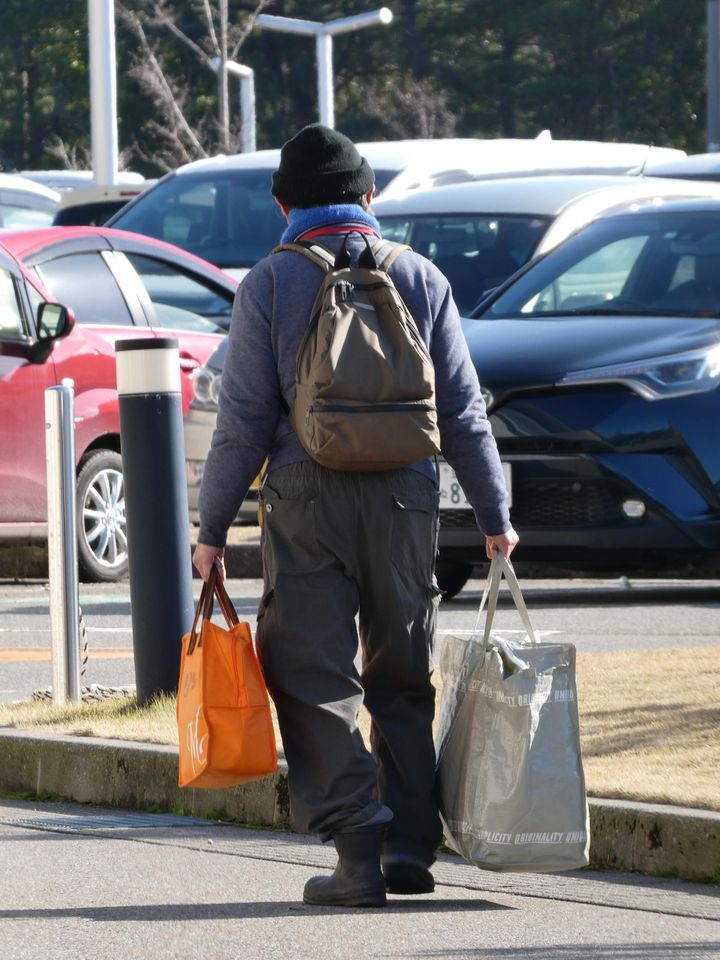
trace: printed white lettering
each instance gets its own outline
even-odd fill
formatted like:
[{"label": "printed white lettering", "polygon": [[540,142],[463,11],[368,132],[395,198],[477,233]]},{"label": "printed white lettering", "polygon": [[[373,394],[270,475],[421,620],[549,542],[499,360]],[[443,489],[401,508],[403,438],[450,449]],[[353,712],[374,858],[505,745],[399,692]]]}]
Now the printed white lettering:
[{"label": "printed white lettering", "polygon": [[194,774],[197,773],[196,762],[199,767],[204,763],[204,753],[208,734],[199,739],[199,720],[202,707],[198,706],[195,720],[191,722],[187,725],[187,746],[190,753],[191,763]]}]

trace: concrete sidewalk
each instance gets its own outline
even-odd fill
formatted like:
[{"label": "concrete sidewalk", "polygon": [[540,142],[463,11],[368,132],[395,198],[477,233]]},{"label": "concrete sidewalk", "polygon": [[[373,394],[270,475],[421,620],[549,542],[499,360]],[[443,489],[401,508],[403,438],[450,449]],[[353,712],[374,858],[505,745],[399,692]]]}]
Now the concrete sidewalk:
[{"label": "concrete sidewalk", "polygon": [[[82,737],[58,736],[0,728],[0,793],[67,800],[137,810],[158,810],[230,820],[240,824],[288,829],[290,824],[286,767],[282,760],[277,773],[242,786],[218,790],[180,789],[177,785],[177,747]],[[590,798],[591,865],[720,884],[720,813],[678,807]]]},{"label": "concrete sidewalk", "polygon": [[108,960],[186,958],[261,960],[345,960],[441,958],[469,960],[717,960],[719,953],[720,891],[681,882],[593,871],[546,876],[492,874],[469,867],[453,856],[441,855],[434,867],[436,892],[420,897],[390,896],[386,909],[360,910],[304,906],[301,888],[310,876],[331,871],[336,858],[333,850],[294,834],[245,829],[194,819],[72,806],[0,800],[0,845],[5,879],[0,915],[3,960]]}]

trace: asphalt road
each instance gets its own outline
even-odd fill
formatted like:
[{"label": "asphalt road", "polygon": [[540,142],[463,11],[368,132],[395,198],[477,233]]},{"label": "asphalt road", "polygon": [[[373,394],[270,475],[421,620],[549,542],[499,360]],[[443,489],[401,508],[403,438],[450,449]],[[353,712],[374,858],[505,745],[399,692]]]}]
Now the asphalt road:
[{"label": "asphalt road", "polygon": [[13,874],[0,903],[0,940],[4,960],[67,960],[145,958],[291,958],[295,960],[393,960],[425,958],[471,960],[719,960],[720,898],[715,887],[593,870],[556,875],[494,874],[464,864],[456,857],[442,854],[434,867],[436,892],[422,897],[391,896],[385,910],[357,910],[305,906],[301,901],[302,884],[313,874],[330,872],[336,858],[333,850],[311,838],[288,833],[261,831],[166,815],[138,814],[69,805],[0,800],[0,862]]},{"label": "asphalt road", "polygon": [[[542,636],[574,641],[579,651],[636,650],[720,643],[720,581],[604,581],[600,580],[546,581],[521,581],[534,625]],[[34,691],[49,687],[52,677],[48,585],[41,582],[18,584],[0,583],[0,701],[28,700]],[[90,653],[82,685],[122,686],[134,683],[129,582],[114,584],[81,584],[80,597]],[[440,606],[439,632],[473,629],[483,583],[473,580],[457,598]],[[227,586],[240,616],[253,623],[261,591],[260,580],[230,580]],[[506,629],[521,629],[520,617],[506,604],[499,609],[495,624]],[[193,584],[197,595],[200,585],[197,581]]]}]

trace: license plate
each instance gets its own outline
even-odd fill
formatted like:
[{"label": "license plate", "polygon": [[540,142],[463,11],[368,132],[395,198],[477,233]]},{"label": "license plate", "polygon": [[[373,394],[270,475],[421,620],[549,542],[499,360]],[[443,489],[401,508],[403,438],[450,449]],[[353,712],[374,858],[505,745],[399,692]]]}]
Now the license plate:
[{"label": "license plate", "polygon": [[[467,499],[463,490],[458,481],[454,471],[448,463],[439,463],[439,492],[441,509],[471,509],[471,505]],[[510,463],[502,463],[507,491],[507,500],[508,506],[512,506],[512,472]]]}]

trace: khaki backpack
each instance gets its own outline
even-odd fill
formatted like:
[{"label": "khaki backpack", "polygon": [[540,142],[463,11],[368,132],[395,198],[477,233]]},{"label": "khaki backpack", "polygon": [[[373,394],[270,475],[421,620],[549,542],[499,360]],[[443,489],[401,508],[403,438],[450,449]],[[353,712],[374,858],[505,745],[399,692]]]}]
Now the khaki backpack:
[{"label": "khaki backpack", "polygon": [[430,355],[413,319],[387,272],[394,259],[409,247],[382,240],[371,248],[368,242],[355,267],[351,266],[345,239],[337,256],[319,244],[307,242],[287,243],[272,252],[291,250],[306,256],[325,271],[297,356],[296,397],[288,416],[305,450],[321,465],[338,470],[365,472],[402,468],[439,452],[434,370]]}]

